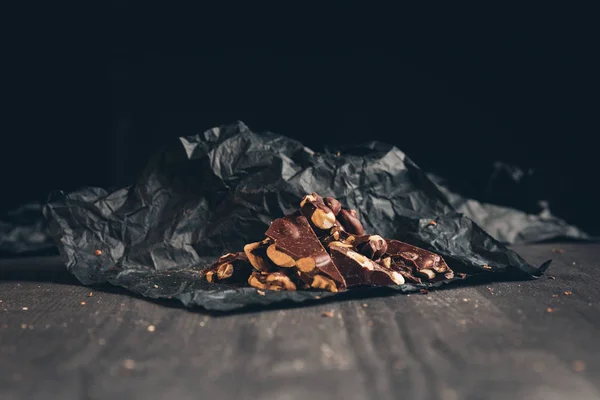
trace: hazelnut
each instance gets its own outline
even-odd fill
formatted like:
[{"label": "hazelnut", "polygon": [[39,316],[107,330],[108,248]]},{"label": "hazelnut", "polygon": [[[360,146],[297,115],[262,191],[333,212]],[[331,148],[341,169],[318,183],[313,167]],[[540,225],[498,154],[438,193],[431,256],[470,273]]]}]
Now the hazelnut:
[{"label": "hazelnut", "polygon": [[273,286],[279,287],[289,291],[296,291],[296,286],[287,275],[279,272],[274,272],[266,275],[266,283],[269,284],[269,289],[274,291]]},{"label": "hazelnut", "polygon": [[217,279],[221,280],[226,279],[232,276],[234,270],[233,265],[229,263],[227,263],[220,265],[217,269],[216,274],[217,272]]},{"label": "hazelnut", "polygon": [[341,210],[341,206],[340,202],[336,199],[332,197],[326,197],[324,200],[325,205],[330,208],[334,215],[337,216]]},{"label": "hazelnut", "polygon": [[213,281],[213,279],[214,271],[208,271],[205,276],[207,281],[212,283]]},{"label": "hazelnut", "polygon": [[364,229],[361,223],[356,216],[352,214],[348,209],[342,209],[338,215],[338,219],[341,224],[346,231],[351,234],[358,235],[364,235]]},{"label": "hazelnut", "polygon": [[435,278],[436,275],[435,275],[434,271],[433,271],[429,269],[423,269],[416,271],[416,274],[430,280]]},{"label": "hazelnut", "polygon": [[413,261],[418,259],[419,257],[420,256],[416,253],[412,252],[401,252],[400,255],[402,258]]},{"label": "hazelnut", "polygon": [[391,269],[391,257],[387,257],[381,260],[381,265],[389,269],[390,267]]},{"label": "hazelnut", "polygon": [[348,248],[352,248],[353,246],[350,244],[339,241],[333,241],[328,244],[328,247],[335,247],[335,246]]},{"label": "hazelnut", "polygon": [[372,259],[377,259],[381,257],[385,253],[387,249],[387,243],[381,236],[377,235],[372,235],[368,237],[368,240],[361,243],[357,246],[357,250],[362,254]]},{"label": "hazelnut", "polygon": [[336,286],[334,281],[328,278],[321,275],[318,275],[314,276],[313,281],[311,285],[311,287],[315,288],[324,289],[334,293],[338,292],[338,290]]},{"label": "hazelnut", "polygon": [[295,266],[295,260],[288,255],[276,249],[276,245],[272,244],[267,248],[266,253],[270,260],[278,266],[283,267],[289,268]]},{"label": "hazelnut", "polygon": [[324,230],[332,228],[336,222],[336,218],[332,211],[325,207],[327,206],[323,206],[315,209],[310,218],[314,225],[319,228]]},{"label": "hazelnut", "polygon": [[315,260],[311,257],[306,257],[300,259],[296,261],[296,266],[301,272],[308,273],[314,270],[316,266],[316,264]]},{"label": "hazelnut", "polygon": [[248,258],[249,261],[254,268],[259,271],[264,272],[269,271],[270,267],[267,261],[261,257],[257,256],[254,252],[256,250],[264,244],[263,242],[254,242],[256,243],[251,243],[244,246],[244,252]]}]

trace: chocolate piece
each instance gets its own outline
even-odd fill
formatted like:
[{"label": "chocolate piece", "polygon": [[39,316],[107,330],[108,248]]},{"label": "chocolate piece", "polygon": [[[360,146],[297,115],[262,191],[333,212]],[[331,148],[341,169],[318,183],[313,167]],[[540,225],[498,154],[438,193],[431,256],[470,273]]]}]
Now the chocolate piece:
[{"label": "chocolate piece", "polygon": [[358,235],[364,235],[364,229],[361,223],[356,216],[356,212],[352,213],[353,210],[342,209],[337,216],[337,219],[341,225],[344,229],[346,231],[351,234]]},{"label": "chocolate piece", "polygon": [[331,209],[324,204],[322,199],[315,193],[313,193],[304,197],[301,203],[300,211],[307,219],[315,229],[315,233],[319,236],[329,235],[329,230],[336,224],[336,218]]},{"label": "chocolate piece", "polygon": [[335,216],[337,216],[342,208],[340,202],[336,199],[332,197],[326,197],[324,200],[325,205],[331,209],[331,210]]},{"label": "chocolate piece", "polygon": [[339,270],[342,274],[348,287],[363,285],[399,285],[404,283],[404,278],[397,272],[383,267],[363,255],[356,252],[346,247],[338,246],[330,246],[331,256]]},{"label": "chocolate piece", "polygon": [[381,236],[377,235],[364,235],[355,237],[355,239],[352,243],[359,253],[363,254],[373,260],[376,260],[380,258],[384,255],[386,251],[388,246],[386,241]]},{"label": "chocolate piece", "polygon": [[279,272],[261,273],[257,271],[253,271],[248,279],[248,283],[253,287],[264,290],[273,290],[278,291],[283,290],[294,291],[296,290],[296,286],[292,281],[286,274]]},{"label": "chocolate piece", "polygon": [[447,279],[451,279],[454,275],[453,271],[449,268],[444,259],[440,256],[432,252],[397,240],[387,239],[388,247],[386,251],[386,256],[392,257],[392,268],[397,270],[402,268],[406,270],[403,265],[412,267],[412,273],[421,278],[429,281],[433,281]]},{"label": "chocolate piece", "polygon": [[[339,288],[345,288],[345,281],[323,246],[313,231],[306,217],[302,215],[293,214],[274,220],[266,232],[267,236],[273,241],[276,251],[292,258],[295,262],[295,268],[303,274],[311,278],[317,274],[323,274],[334,280],[337,284]],[[273,258],[272,261],[278,263]]]},{"label": "chocolate piece", "polygon": [[450,269],[442,257],[434,253],[418,247],[396,240],[387,239],[388,248],[386,254],[390,256],[397,256],[402,258],[419,270],[424,269],[432,269],[438,273],[444,273],[450,271]]},{"label": "chocolate piece", "polygon": [[382,260],[382,265],[387,265],[388,263],[390,269],[399,273],[408,281],[420,284],[422,282],[421,278],[415,276],[413,270],[414,270],[413,266],[406,263],[404,259],[398,258],[387,257]]},{"label": "chocolate piece", "polygon": [[247,281],[253,269],[245,253],[237,252],[239,253],[229,253],[220,257],[214,264],[203,271],[204,276],[208,282],[224,281],[222,283],[241,283]]}]

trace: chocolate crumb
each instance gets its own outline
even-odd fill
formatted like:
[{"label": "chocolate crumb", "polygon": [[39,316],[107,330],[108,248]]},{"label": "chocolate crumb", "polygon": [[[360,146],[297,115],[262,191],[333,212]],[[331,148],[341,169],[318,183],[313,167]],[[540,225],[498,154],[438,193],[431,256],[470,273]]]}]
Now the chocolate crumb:
[{"label": "chocolate crumb", "polygon": [[433,220],[432,219],[429,223],[429,225],[433,226],[437,225],[437,222]]},{"label": "chocolate crumb", "polygon": [[155,331],[155,327],[154,325],[150,325],[147,327],[147,331],[149,332],[153,332]]},{"label": "chocolate crumb", "polygon": [[555,312],[554,311],[554,309],[550,307],[549,307],[545,310],[549,313]]},{"label": "chocolate crumb", "polygon": [[155,284],[155,285],[152,286],[155,288],[159,288],[159,286]]},{"label": "chocolate crumb", "polygon": [[559,295],[557,294],[553,294],[552,297],[555,298],[559,297]]},{"label": "chocolate crumb", "polygon": [[367,303],[363,303],[363,307],[366,307],[364,308],[368,307],[368,304]]},{"label": "chocolate crumb", "polygon": [[425,295],[429,293],[430,292],[426,289],[420,289],[420,293]]},{"label": "chocolate crumb", "polygon": [[492,268],[491,266],[487,265],[483,265],[483,268],[489,270],[493,269]]},{"label": "chocolate crumb", "polygon": [[99,250],[95,250],[94,254],[97,256],[98,256],[102,255],[102,251],[98,249]]},{"label": "chocolate crumb", "polygon": [[257,290],[257,293],[262,296],[265,296],[265,292],[261,290]]},{"label": "chocolate crumb", "polygon": [[554,276],[549,276],[548,279],[556,280],[555,279],[557,278]]},{"label": "chocolate crumb", "polygon": [[132,370],[135,368],[136,364],[134,360],[130,359],[127,359],[123,361],[123,367],[128,370]]},{"label": "chocolate crumb", "polygon": [[560,248],[556,248],[552,249],[552,252],[555,253],[563,254],[565,251],[564,249]]},{"label": "chocolate crumb", "polygon": [[92,297],[93,296],[93,292],[90,292],[88,295],[88,297]]},{"label": "chocolate crumb", "polygon": [[28,309],[28,307],[22,307],[22,310],[27,311]]},{"label": "chocolate crumb", "polygon": [[333,310],[331,311],[327,311],[322,313],[321,315],[322,317],[333,318],[334,316],[334,312]]},{"label": "chocolate crumb", "polygon": [[84,305],[86,305],[86,303],[87,302],[83,301],[79,304]]},{"label": "chocolate crumb", "polygon": [[565,290],[564,295],[568,296],[572,294],[572,292],[570,291],[566,291]]}]

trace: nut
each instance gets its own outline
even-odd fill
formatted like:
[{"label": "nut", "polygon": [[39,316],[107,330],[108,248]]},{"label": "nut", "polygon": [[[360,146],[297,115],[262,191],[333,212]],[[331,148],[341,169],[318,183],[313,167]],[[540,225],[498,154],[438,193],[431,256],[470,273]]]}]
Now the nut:
[{"label": "nut", "polygon": [[344,242],[349,244],[353,243],[356,239],[355,236],[350,235],[350,236],[347,237],[344,241]]},{"label": "nut", "polygon": [[382,258],[381,265],[389,269],[390,267],[391,269],[391,257],[387,257],[383,259]]},{"label": "nut", "polygon": [[212,283],[213,281],[213,279],[214,271],[208,271],[205,276],[207,281]]},{"label": "nut", "polygon": [[323,198],[316,193],[314,191],[313,193],[306,195],[302,200],[300,204],[300,208],[302,208],[306,203],[307,202],[323,203]]},{"label": "nut", "polygon": [[417,253],[411,252],[401,252],[400,255],[402,258],[413,261],[419,258],[419,256]]},{"label": "nut", "polygon": [[332,197],[326,197],[324,200],[325,205],[330,208],[334,215],[337,216],[341,210],[341,206],[340,202],[336,199]]},{"label": "nut", "polygon": [[222,255],[218,260],[218,261],[222,261],[232,256],[236,256],[235,255],[234,253],[229,253]]},{"label": "nut", "polygon": [[337,216],[339,221],[345,230],[349,233],[357,235],[364,235],[364,229],[361,223],[356,216],[352,214],[348,209],[342,209]]},{"label": "nut", "polygon": [[352,248],[353,246],[350,244],[338,241],[333,241],[328,244],[328,247],[334,247],[336,246],[348,248]]},{"label": "nut", "polygon": [[416,271],[416,274],[430,280],[435,278],[436,275],[435,275],[434,271],[433,271],[429,269],[423,269]]},{"label": "nut", "polygon": [[391,276],[392,276],[392,280],[398,285],[401,285],[405,283],[405,280],[403,276],[397,272],[396,271],[392,271]]},{"label": "nut", "polygon": [[359,263],[363,268],[366,268],[373,271],[374,267],[372,261],[363,255],[353,251],[347,251],[346,255],[351,258],[355,261]]},{"label": "nut", "polygon": [[232,276],[234,270],[233,265],[229,263],[227,263],[220,265],[217,269],[216,274],[217,272],[217,279],[221,280],[226,279]]},{"label": "nut", "polygon": [[253,271],[248,280],[249,285],[258,289],[267,289],[267,285],[263,282],[265,278],[260,273],[256,271]]},{"label": "nut", "polygon": [[357,246],[357,250],[362,254],[372,259],[377,259],[381,257],[385,253],[387,249],[387,243],[381,236],[377,235],[372,235],[368,237],[368,240],[361,243]]},{"label": "nut", "polygon": [[248,258],[249,261],[254,268],[259,271],[264,272],[269,271],[270,267],[268,262],[264,259],[254,254],[255,249],[256,250],[264,244],[263,242],[254,242],[256,243],[251,243],[244,246],[244,252]]},{"label": "nut", "polygon": [[321,229],[329,229],[333,227],[336,222],[335,214],[325,206],[323,206],[315,209],[311,216],[311,220],[315,226]]},{"label": "nut", "polygon": [[314,270],[316,266],[316,264],[315,260],[311,257],[306,257],[300,259],[296,261],[296,266],[301,272],[308,273]]},{"label": "nut", "polygon": [[269,289],[274,291],[273,286],[279,287],[289,291],[296,291],[296,286],[287,275],[279,272],[274,272],[266,275],[266,284],[270,284]]},{"label": "nut", "polygon": [[336,286],[334,281],[328,278],[321,275],[315,275],[312,282],[311,287],[315,288],[324,289],[334,293],[338,292],[338,290]]},{"label": "nut", "polygon": [[295,262],[293,258],[286,254],[276,249],[276,245],[272,244],[267,248],[266,253],[270,260],[278,266],[283,267],[289,268],[294,266]]}]

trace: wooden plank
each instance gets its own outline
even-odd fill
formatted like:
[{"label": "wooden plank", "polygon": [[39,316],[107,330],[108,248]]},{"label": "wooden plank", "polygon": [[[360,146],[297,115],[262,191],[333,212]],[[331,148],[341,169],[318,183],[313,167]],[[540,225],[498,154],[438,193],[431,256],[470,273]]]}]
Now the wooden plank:
[{"label": "wooden plank", "polygon": [[[324,399],[339,397],[354,399],[474,399],[557,398],[600,399],[600,346],[597,341],[600,325],[600,281],[595,270],[599,262],[600,245],[562,245],[564,254],[552,253],[553,245],[520,246],[516,249],[529,261],[539,264],[549,258],[556,260],[548,273],[557,279],[542,278],[536,281],[483,284],[414,295],[348,301],[301,308],[229,315],[216,317],[180,308],[176,302],[158,302],[136,297],[112,287],[84,288],[54,263],[2,262],[0,270],[0,399],[198,398]],[[333,311],[333,318],[321,316],[324,311]]]}]

